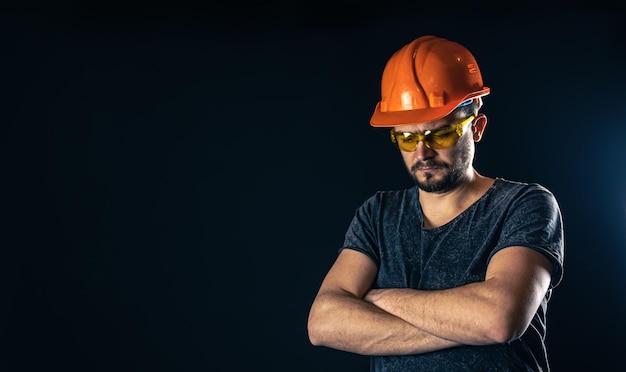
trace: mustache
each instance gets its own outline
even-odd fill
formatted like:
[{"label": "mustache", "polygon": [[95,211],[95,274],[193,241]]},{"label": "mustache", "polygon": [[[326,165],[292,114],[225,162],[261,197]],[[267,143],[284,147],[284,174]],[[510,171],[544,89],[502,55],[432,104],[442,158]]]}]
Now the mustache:
[{"label": "mustache", "polygon": [[448,168],[448,166],[446,163],[433,161],[431,160],[427,160],[429,161],[419,161],[414,164],[410,167],[411,172],[414,172],[423,168]]}]

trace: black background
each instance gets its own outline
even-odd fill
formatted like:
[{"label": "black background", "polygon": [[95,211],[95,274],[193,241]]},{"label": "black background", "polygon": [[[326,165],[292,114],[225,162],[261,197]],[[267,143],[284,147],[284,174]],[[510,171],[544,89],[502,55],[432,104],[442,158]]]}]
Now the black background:
[{"label": "black background", "polygon": [[2,210],[0,369],[8,371],[367,371],[367,357],[311,346],[306,337],[307,312],[323,276],[332,262],[356,207],[375,191],[412,185],[384,130],[369,127],[368,120],[379,97],[380,74],[389,55],[418,36],[432,34],[461,42],[473,52],[493,93],[485,99],[484,111],[490,119],[474,165],[482,174],[544,184],[554,192],[561,205],[567,236],[565,279],[555,291],[548,314],[548,346],[554,371],[612,370],[623,362],[626,300],[626,201],[624,93],[626,47],[622,9],[597,2],[582,5],[525,3],[509,8],[494,2],[320,2],[208,3],[76,2],[38,2],[3,8],[0,23],[1,138]]}]

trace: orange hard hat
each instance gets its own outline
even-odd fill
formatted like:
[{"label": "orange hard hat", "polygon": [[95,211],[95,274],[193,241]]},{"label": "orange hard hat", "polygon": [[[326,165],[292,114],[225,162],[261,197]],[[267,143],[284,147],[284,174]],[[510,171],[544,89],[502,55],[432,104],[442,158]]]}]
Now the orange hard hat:
[{"label": "orange hard hat", "polygon": [[439,119],[450,113],[461,103],[489,94],[490,89],[484,86],[478,65],[472,54],[463,46],[456,42],[429,35],[418,38],[403,47],[391,56],[384,69],[381,84],[381,96],[369,123],[375,127],[388,127],[397,125],[425,123]]}]

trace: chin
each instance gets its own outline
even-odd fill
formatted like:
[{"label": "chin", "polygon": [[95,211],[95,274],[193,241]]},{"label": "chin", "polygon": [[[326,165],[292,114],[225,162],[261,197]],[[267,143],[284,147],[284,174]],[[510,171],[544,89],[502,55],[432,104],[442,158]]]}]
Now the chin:
[{"label": "chin", "polygon": [[414,179],[416,182],[418,187],[423,191],[431,193],[444,193],[449,191],[455,188],[459,184],[461,177],[459,177],[453,173],[450,173],[443,177],[437,177],[436,180],[434,176],[429,174],[425,176],[425,180],[420,180],[415,174]]}]

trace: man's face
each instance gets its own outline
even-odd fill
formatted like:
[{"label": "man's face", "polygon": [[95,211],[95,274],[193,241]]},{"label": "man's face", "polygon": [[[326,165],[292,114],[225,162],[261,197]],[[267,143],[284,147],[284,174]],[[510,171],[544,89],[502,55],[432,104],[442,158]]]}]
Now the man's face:
[{"label": "man's face", "polygon": [[[454,146],[442,149],[429,149],[423,141],[418,142],[417,151],[411,152],[400,151],[408,171],[421,190],[433,193],[444,193],[455,188],[472,168],[472,162],[474,155],[473,132],[470,124],[465,130]],[[398,126],[394,128],[399,132],[415,132],[422,133],[427,130],[431,130],[446,127],[459,123],[463,118],[446,117],[440,120],[428,123]]]}]

